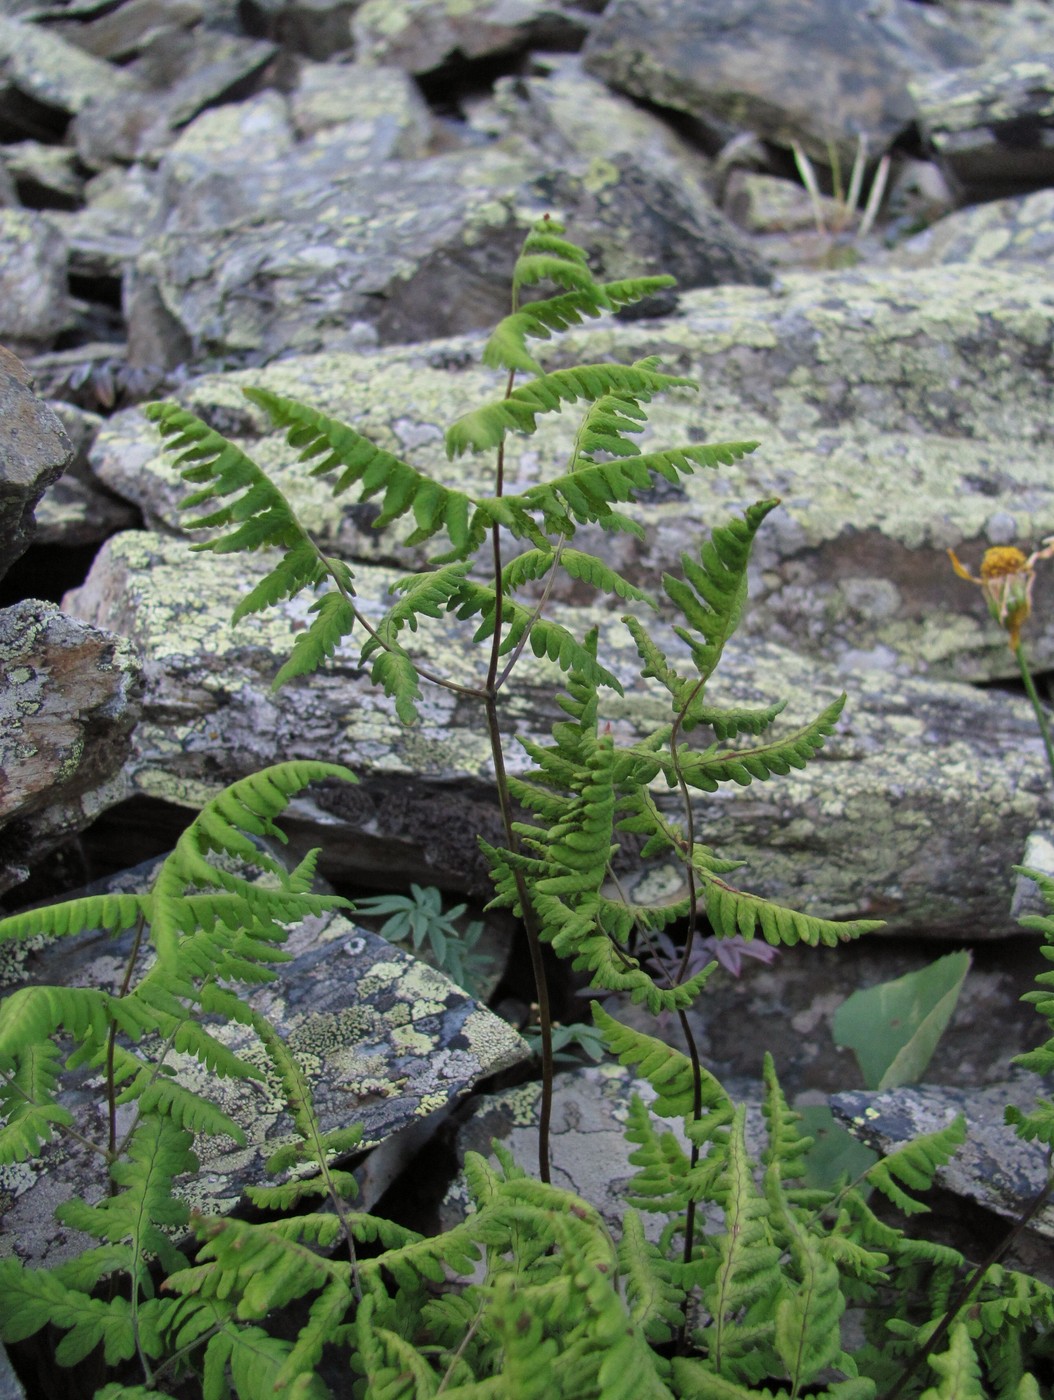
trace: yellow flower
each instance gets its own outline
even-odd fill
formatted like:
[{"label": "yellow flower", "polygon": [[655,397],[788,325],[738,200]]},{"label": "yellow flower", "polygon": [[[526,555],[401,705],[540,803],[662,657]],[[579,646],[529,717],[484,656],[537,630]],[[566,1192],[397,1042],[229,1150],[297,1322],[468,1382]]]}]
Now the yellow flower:
[{"label": "yellow flower", "polygon": [[1020,643],[1020,633],[1031,612],[1031,601],[1036,561],[1054,556],[1054,536],[1044,540],[1044,547],[1027,558],[1019,548],[1012,546],[998,546],[990,548],[985,552],[980,569],[980,578],[974,578],[960,562],[953,550],[948,551],[954,570],[960,577],[981,586],[991,615],[1008,634],[1010,648],[1015,651]]}]

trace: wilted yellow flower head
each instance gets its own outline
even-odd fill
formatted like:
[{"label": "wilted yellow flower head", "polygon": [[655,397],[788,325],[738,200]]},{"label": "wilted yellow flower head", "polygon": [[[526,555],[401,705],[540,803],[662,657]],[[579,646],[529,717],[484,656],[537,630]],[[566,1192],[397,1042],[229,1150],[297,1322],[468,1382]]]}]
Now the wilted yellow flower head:
[{"label": "wilted yellow flower head", "polygon": [[981,586],[991,615],[1008,634],[1010,648],[1015,651],[1020,643],[1020,632],[1030,613],[1036,561],[1054,556],[1054,535],[1044,541],[1044,547],[1028,557],[1016,546],[998,546],[990,548],[985,552],[980,568],[980,578],[976,578],[961,564],[953,550],[948,551],[954,570],[960,577]]}]

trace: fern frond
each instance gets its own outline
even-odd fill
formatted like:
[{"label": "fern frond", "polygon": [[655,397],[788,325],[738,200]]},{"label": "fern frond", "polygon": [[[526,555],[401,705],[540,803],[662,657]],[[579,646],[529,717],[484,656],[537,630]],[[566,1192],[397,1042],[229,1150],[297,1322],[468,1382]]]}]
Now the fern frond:
[{"label": "fern frond", "polygon": [[45,1042],[60,1029],[79,1040],[89,1038],[98,1042],[104,1040],[115,999],[101,991],[91,988],[32,985],[17,989],[0,1003],[0,1068],[11,1069],[27,1046]]},{"label": "fern frond", "polygon": [[689,646],[699,674],[707,681],[716,668],[725,644],[738,626],[746,597],[746,570],[755,534],[766,516],[780,503],[776,498],[759,502],[747,508],[742,518],[713,530],[710,540],[701,545],[698,561],[687,554],[682,555],[683,580],[665,573],[663,584],[668,597],[680,610],[691,631],[678,625],[674,629]]},{"label": "fern frond", "polygon": [[226,1135],[238,1144],[245,1144],[246,1138],[243,1129],[216,1105],[168,1075],[159,1073],[156,1066],[143,1061],[116,1042],[108,1050],[113,1058],[115,1085],[126,1085],[115,1098],[118,1104],[134,1102],[142,1115],[164,1115],[178,1127],[195,1134]]},{"label": "fern frond", "polygon": [[745,1346],[759,1347],[766,1329],[756,1332],[740,1321],[743,1310],[762,1299],[774,1299],[780,1290],[780,1249],[772,1242],[767,1223],[768,1207],[753,1181],[752,1162],[745,1143],[745,1108],[741,1105],[734,1110],[719,1187],[724,1211],[724,1232],[717,1238],[712,1280],[704,1290],[704,1298],[713,1322],[702,1333],[717,1372],[728,1371],[728,1362],[739,1359]]},{"label": "fern frond", "polygon": [[324,459],[311,468],[311,476],[323,477],[340,470],[332,491],[337,496],[356,484],[360,486],[359,500],[364,501],[383,492],[379,514],[373,526],[380,531],[402,515],[412,513],[417,526],[404,543],[411,546],[420,544],[445,528],[454,550],[467,552],[472,548],[469,524],[475,506],[471,497],[440,484],[375,444],[351,427],[309,406],[256,387],[243,391],[252,402],[264,409],[276,427],[287,430],[289,444],[300,449],[300,462],[324,455]]},{"label": "fern frond", "polygon": [[798,1126],[803,1117],[790,1107],[779,1083],[772,1055],[766,1050],[763,1065],[763,1078],[765,1089],[762,1108],[768,1134],[768,1145],[760,1158],[765,1166],[776,1166],[781,1182],[800,1179],[805,1174],[805,1158],[814,1140],[799,1131]]},{"label": "fern frond", "polygon": [[5,1342],[19,1341],[34,1334],[50,1323],[66,1333],[55,1350],[55,1358],[60,1365],[73,1366],[103,1342],[105,1361],[110,1365],[129,1360],[135,1353],[135,1332],[129,1300],[119,1296],[106,1300],[91,1297],[63,1284],[54,1270],[25,1268],[15,1257],[0,1259],[0,1288],[4,1301],[0,1314],[0,1334]]},{"label": "fern frond", "polygon": [[344,638],[352,633],[357,622],[353,605],[339,591],[328,591],[315,600],[307,610],[315,616],[309,626],[296,634],[292,651],[271,682],[271,690],[276,691],[290,680],[300,676],[312,674],[334,655]]},{"label": "fern frond", "polygon": [[123,1189],[92,1206],[77,1197],[63,1203],[56,1209],[56,1217],[64,1223],[110,1244],[127,1243],[129,1254],[126,1268],[137,1286],[149,1293],[149,1256],[156,1256],[168,1271],[180,1268],[185,1262],[163,1227],[182,1227],[189,1217],[186,1205],[171,1191],[174,1177],[197,1170],[198,1160],[191,1149],[192,1135],[162,1116],[143,1116],[132,1134],[124,1157],[110,1164],[111,1178]]},{"label": "fern frond", "polygon": [[986,1393],[980,1382],[980,1367],[966,1325],[960,1322],[952,1326],[948,1338],[948,1348],[944,1353],[928,1355],[927,1361],[932,1370],[936,1372],[940,1378],[939,1384],[926,1390],[919,1400],[986,1400]]},{"label": "fern frond", "polygon": [[929,1208],[906,1193],[897,1182],[902,1182],[913,1190],[930,1190],[936,1171],[948,1161],[965,1139],[965,1119],[960,1115],[943,1128],[932,1133],[920,1135],[878,1162],[867,1171],[865,1181],[880,1191],[907,1215],[926,1212]]},{"label": "fern frond", "polygon": [[607,1013],[599,1003],[594,1001],[591,1006],[594,1022],[604,1037],[608,1049],[623,1065],[633,1065],[641,1076],[647,1079],[657,1096],[651,1110],[661,1117],[684,1117],[692,1114],[695,1095],[695,1075],[690,1059],[658,1039],[625,1026]]},{"label": "fern frond", "polygon": [[759,926],[767,943],[794,946],[800,941],[812,947],[822,943],[829,946],[855,938],[882,926],[882,921],[870,920],[831,921],[803,914],[735,889],[708,871],[698,870],[705,883],[706,914],[719,938],[739,935],[750,940]]},{"label": "fern frond", "polygon": [[[653,608],[657,606],[649,595],[631,583],[596,557],[570,548],[561,550],[559,563],[572,578],[587,582],[599,592],[608,593],[627,600],[642,601]],[[516,557],[505,566],[502,576],[503,591],[507,593],[521,587],[527,582],[544,577],[554,565],[556,558],[554,550],[531,549]]]},{"label": "fern frond", "polygon": [[786,701],[782,700],[765,707],[734,707],[724,708],[712,707],[701,703],[693,709],[691,715],[692,725],[703,724],[710,726],[718,740],[723,742],[742,733],[758,735],[764,732],[786,707]]},{"label": "fern frond", "polygon": [[584,365],[540,375],[514,390],[507,398],[491,403],[462,416],[446,432],[446,454],[452,458],[468,451],[484,451],[499,447],[509,431],[533,434],[539,414],[560,411],[564,404],[585,400],[591,402],[610,392],[628,395],[638,402],[649,401],[655,394],[677,387],[696,387],[695,381],[684,377],[664,374],[655,369],[656,359],[648,358],[630,366],[607,364]]},{"label": "fern frond", "polygon": [[146,916],[148,906],[142,896],[134,894],[108,894],[77,899],[31,909],[0,920],[0,941],[14,940],[44,934],[58,937],[89,930],[104,930],[117,933],[134,926],[138,918]]},{"label": "fern frond", "polygon": [[792,769],[803,769],[823,746],[826,738],[832,733],[847,698],[844,693],[814,720],[793,734],[752,749],[684,755],[676,766],[672,759],[660,759],[664,773],[671,786],[676,786],[678,769],[688,785],[709,792],[715,792],[721,783],[730,781],[747,786],[755,779],[765,781],[775,774],[785,775]]},{"label": "fern frond", "polygon": [[48,1040],[28,1043],[19,1053],[13,1071],[0,1082],[0,1111],[6,1120],[0,1127],[0,1164],[27,1160],[38,1155],[41,1146],[53,1138],[56,1127],[72,1125],[73,1115],[56,1100],[62,1057],[58,1046]]},{"label": "fern frond", "polygon": [[618,1258],[632,1320],[643,1332],[648,1341],[654,1345],[669,1342],[683,1318],[684,1299],[681,1289],[672,1281],[670,1265],[659,1248],[646,1239],[640,1214],[631,1208],[625,1212],[622,1235],[618,1248]]},{"label": "fern frond", "polygon": [[530,303],[502,319],[488,338],[481,357],[484,366],[537,373],[542,367],[529,353],[526,343],[528,338],[548,340],[552,334],[582,323],[586,317],[595,318],[605,311],[632,304],[675,284],[675,279],[667,276],[656,276],[579,286],[561,295]]}]

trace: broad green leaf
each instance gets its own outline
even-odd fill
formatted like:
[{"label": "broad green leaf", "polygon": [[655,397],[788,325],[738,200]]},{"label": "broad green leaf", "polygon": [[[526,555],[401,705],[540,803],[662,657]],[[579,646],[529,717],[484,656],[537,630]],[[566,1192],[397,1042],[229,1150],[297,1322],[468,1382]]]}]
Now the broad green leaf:
[{"label": "broad green leaf", "polygon": [[971,954],[963,951],[945,956],[921,970],[852,994],[837,1010],[831,1027],[836,1043],[853,1049],[868,1089],[882,1090],[920,1081],[955,1008],[962,985],[971,964]]}]

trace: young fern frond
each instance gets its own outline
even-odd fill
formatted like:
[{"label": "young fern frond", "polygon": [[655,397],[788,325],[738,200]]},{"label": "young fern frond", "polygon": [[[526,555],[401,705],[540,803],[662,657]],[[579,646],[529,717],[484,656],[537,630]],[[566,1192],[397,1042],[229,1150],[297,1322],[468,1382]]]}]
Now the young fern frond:
[{"label": "young fern frond", "polygon": [[625,1065],[633,1065],[639,1074],[648,1081],[657,1096],[651,1110],[661,1117],[683,1117],[692,1115],[695,1095],[695,1074],[690,1059],[661,1040],[625,1026],[607,1013],[599,1003],[594,1001],[591,1007],[594,1022],[603,1035],[609,1052]]},{"label": "young fern frond", "polygon": [[707,681],[716,668],[726,643],[738,626],[746,597],[746,571],[754,537],[763,520],[779,503],[777,499],[755,503],[745,511],[743,517],[713,531],[710,540],[702,544],[697,561],[686,553],[682,555],[683,579],[667,574],[663,578],[664,589],[671,600],[680,610],[691,630],[678,625],[674,629],[689,646],[699,674]]},{"label": "young fern frond", "polygon": [[[588,583],[598,591],[614,595],[623,599],[643,602],[654,609],[658,605],[644,590],[639,589],[595,556],[570,548],[564,548],[559,555],[559,565],[571,577]],[[528,582],[543,578],[556,563],[555,550],[529,549],[509,562],[502,571],[502,585],[505,592],[516,590]]]},{"label": "young fern frond", "polygon": [[42,1146],[54,1137],[58,1127],[73,1125],[73,1114],[56,1100],[61,1070],[61,1051],[52,1041],[45,1040],[28,1044],[22,1050],[9,1073],[0,1077],[0,1112],[5,1120],[0,1127],[0,1164],[25,1161],[37,1156]]},{"label": "young fern frond", "polygon": [[606,394],[617,393],[631,397],[636,402],[647,402],[656,394],[680,387],[697,387],[694,380],[658,372],[656,357],[648,357],[631,366],[600,363],[575,367],[540,375],[513,390],[508,397],[491,403],[459,417],[446,432],[446,454],[452,458],[468,451],[485,451],[499,447],[508,432],[534,433],[539,414],[560,411],[565,404],[583,400],[592,402]]},{"label": "young fern frond", "polygon": [[654,1213],[676,1214],[685,1211],[689,1200],[687,1177],[689,1166],[688,1157],[677,1138],[671,1131],[659,1131],[648,1108],[637,1094],[632,1094],[627,1114],[625,1136],[627,1141],[636,1145],[629,1158],[636,1171],[627,1193],[627,1201],[636,1208]]},{"label": "young fern frond", "polygon": [[761,1161],[767,1167],[776,1169],[781,1184],[804,1177],[806,1167],[806,1156],[815,1141],[800,1132],[798,1126],[803,1116],[790,1107],[778,1080],[772,1055],[766,1050],[763,1063],[763,1080],[765,1088],[762,1107],[768,1135],[768,1147],[762,1152]]}]

